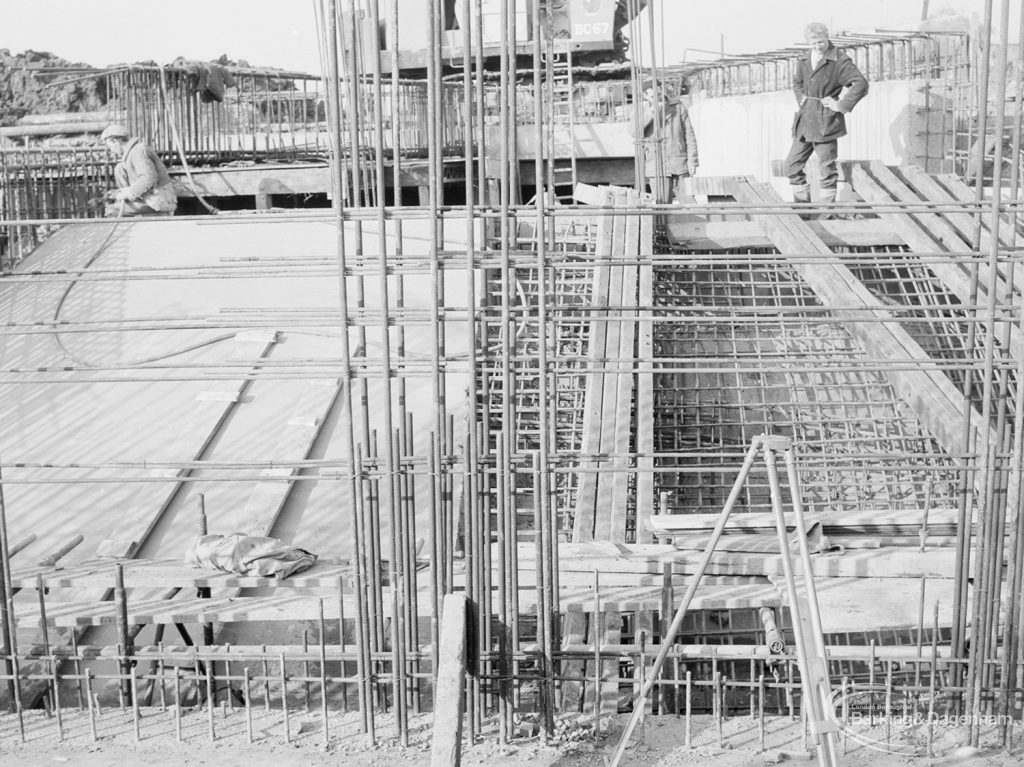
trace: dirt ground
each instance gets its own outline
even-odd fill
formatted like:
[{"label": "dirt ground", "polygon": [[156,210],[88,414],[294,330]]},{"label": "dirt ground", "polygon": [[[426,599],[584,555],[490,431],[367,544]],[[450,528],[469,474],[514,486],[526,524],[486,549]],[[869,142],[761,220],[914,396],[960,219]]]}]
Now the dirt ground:
[{"label": "dirt ground", "polygon": [[[247,718],[241,711],[215,710],[211,721],[207,710],[185,710],[179,720],[172,710],[147,710],[140,721],[138,741],[132,714],[104,709],[97,719],[95,741],[89,714],[66,709],[62,718],[63,740],[58,739],[57,721],[36,710],[24,715],[25,741],[21,742],[17,718],[9,714],[0,715],[0,765],[73,765],[77,767],[106,767],[114,765],[145,765],[149,767],[232,767],[334,765],[361,767],[396,767],[430,764],[431,716],[412,716],[408,747],[398,743],[389,717],[376,717],[378,744],[371,747],[360,731],[358,714],[329,716],[330,748],[323,749],[322,721],[317,711],[292,713],[288,722],[289,742],[285,742],[284,723],[279,711],[252,711],[253,743],[249,743]],[[667,716],[650,718],[637,732],[622,765],[663,767],[708,764],[718,767],[743,767],[782,763],[816,764],[804,746],[799,723],[780,716],[766,720],[765,749],[761,751],[756,720],[743,716],[729,718],[720,729],[710,717],[694,717],[691,730],[692,748],[685,745],[685,719]],[[1024,764],[1024,733],[1013,735],[1011,749],[1000,747],[997,728],[984,729],[981,749],[966,748],[967,728],[940,724],[933,728],[933,756],[927,756],[927,730],[921,725],[891,727],[888,739],[884,727],[860,728],[839,741],[840,764],[856,767],[941,767],[957,765],[1007,766]],[[591,721],[560,720],[555,743],[545,745],[533,734],[502,746],[492,730],[484,740],[464,745],[462,764],[471,766],[526,767],[586,767],[606,764],[617,744],[626,716],[620,716],[607,723],[607,731],[595,740]],[[858,742],[870,736],[878,742],[871,747]]]}]

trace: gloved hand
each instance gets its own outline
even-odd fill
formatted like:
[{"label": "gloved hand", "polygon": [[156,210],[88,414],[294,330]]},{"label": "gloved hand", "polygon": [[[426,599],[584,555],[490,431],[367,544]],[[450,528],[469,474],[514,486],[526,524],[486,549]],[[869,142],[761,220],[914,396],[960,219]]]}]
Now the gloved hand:
[{"label": "gloved hand", "polygon": [[821,99],[822,105],[832,111],[837,112],[841,112],[838,101],[832,97],[825,97]]},{"label": "gloved hand", "polygon": [[122,188],[117,190],[114,194],[112,198],[116,202],[122,202],[128,200],[130,197],[130,191],[126,188]]}]

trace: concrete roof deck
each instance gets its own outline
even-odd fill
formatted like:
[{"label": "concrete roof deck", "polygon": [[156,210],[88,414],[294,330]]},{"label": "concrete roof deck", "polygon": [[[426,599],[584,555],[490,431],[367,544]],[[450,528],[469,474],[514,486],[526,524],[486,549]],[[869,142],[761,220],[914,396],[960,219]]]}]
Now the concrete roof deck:
[{"label": "concrete roof deck", "polygon": [[[34,533],[38,539],[17,557],[23,563],[37,560],[78,532],[86,538],[65,560],[70,564],[93,557],[105,540],[134,540],[136,556],[179,557],[196,528],[196,495],[203,492],[211,533],[246,529],[253,515],[270,520],[272,532],[324,555],[342,557],[349,553],[347,484],[336,480],[299,482],[278,518],[258,510],[260,492],[287,477],[260,474],[273,462],[296,462],[309,456],[339,463],[343,454],[338,407],[329,400],[342,372],[335,225],[323,218],[271,220],[269,216],[224,216],[207,220],[139,220],[65,227],[34,252],[0,288],[6,328],[0,343],[0,447],[4,468],[4,498],[11,541]],[[419,371],[407,380],[409,407],[418,425],[429,423],[432,399],[424,361],[431,334],[426,318],[428,280],[407,278],[405,298],[411,319],[403,320],[411,365]],[[407,254],[426,252],[425,222],[405,222],[403,246]],[[447,351],[456,357],[465,350],[464,323],[449,322]],[[465,302],[464,278],[447,278],[449,306]],[[379,312],[377,279],[365,280],[366,313]],[[368,365],[379,364],[379,329],[367,328]],[[376,224],[363,225],[362,250],[377,253]],[[198,459],[222,467],[194,470],[185,483],[178,483]],[[379,387],[371,386],[370,412],[380,413]],[[465,228],[450,227],[448,246],[455,247]],[[347,244],[355,253],[354,223],[348,223]],[[352,330],[352,349],[358,347],[359,333]],[[448,399],[458,408],[454,390]]]}]

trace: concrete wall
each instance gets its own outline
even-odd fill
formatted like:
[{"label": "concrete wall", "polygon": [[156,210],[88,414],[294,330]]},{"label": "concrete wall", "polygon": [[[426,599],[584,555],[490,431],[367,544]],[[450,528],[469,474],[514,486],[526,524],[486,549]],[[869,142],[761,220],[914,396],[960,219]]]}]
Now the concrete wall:
[{"label": "concrete wall", "polygon": [[[942,92],[943,82],[919,80],[872,81],[868,94],[847,117],[848,135],[839,141],[840,161],[879,160],[890,165],[915,164],[930,172],[950,172],[951,165],[941,159],[952,141],[952,130]],[[783,195],[788,195],[788,180],[773,176],[773,160],[781,162],[788,154],[796,102],[790,90],[733,97],[702,98],[696,93],[690,107],[700,154],[700,176],[752,175],[759,180],[773,182]],[[634,141],[628,130],[628,110],[623,106],[619,121],[576,123],[574,138],[577,159],[630,158],[634,153]],[[531,161],[537,153],[533,124],[518,125],[516,148],[521,161]],[[568,127],[555,126],[555,154],[567,157],[570,150]],[[498,125],[489,125],[485,150],[490,158],[497,161],[500,148]],[[817,178],[816,160],[812,157],[807,171],[812,180]],[[848,186],[840,186],[840,199],[849,198]]]},{"label": "concrete wall", "polygon": [[[772,180],[772,160],[784,160],[791,142],[791,131],[796,105],[793,93],[786,91],[733,97],[702,98],[695,93],[690,111],[698,141],[702,175],[752,175],[761,180]],[[926,101],[927,80],[899,80],[871,82],[869,93],[847,117],[848,135],[839,141],[839,160],[879,160],[891,165],[915,163],[924,167],[926,136],[930,130],[928,171],[939,171],[937,158],[942,154],[942,102],[934,88]]]}]

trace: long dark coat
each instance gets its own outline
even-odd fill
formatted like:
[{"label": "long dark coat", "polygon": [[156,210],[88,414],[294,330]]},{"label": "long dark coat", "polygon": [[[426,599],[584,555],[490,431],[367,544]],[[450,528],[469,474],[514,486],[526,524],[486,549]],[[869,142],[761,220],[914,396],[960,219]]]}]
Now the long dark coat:
[{"label": "long dark coat", "polygon": [[[645,107],[642,114],[643,126],[642,136],[645,140],[645,173],[648,178],[657,176],[657,148],[655,139],[660,139],[662,154],[662,166],[661,171],[663,176],[689,176],[695,174],[699,165],[699,157],[694,130],[686,107],[676,100],[662,107],[662,127],[658,133],[654,113]],[[629,130],[633,132],[632,123]]]},{"label": "long dark coat", "polygon": [[[830,45],[816,67],[812,69],[810,52],[799,60],[793,79],[793,88],[800,108],[793,123],[793,138],[811,142],[831,142],[846,134],[845,116],[868,92],[868,82],[850,58],[834,45]],[[821,99],[825,97],[838,98],[846,87],[846,92],[839,101],[839,113],[822,106]]]}]

